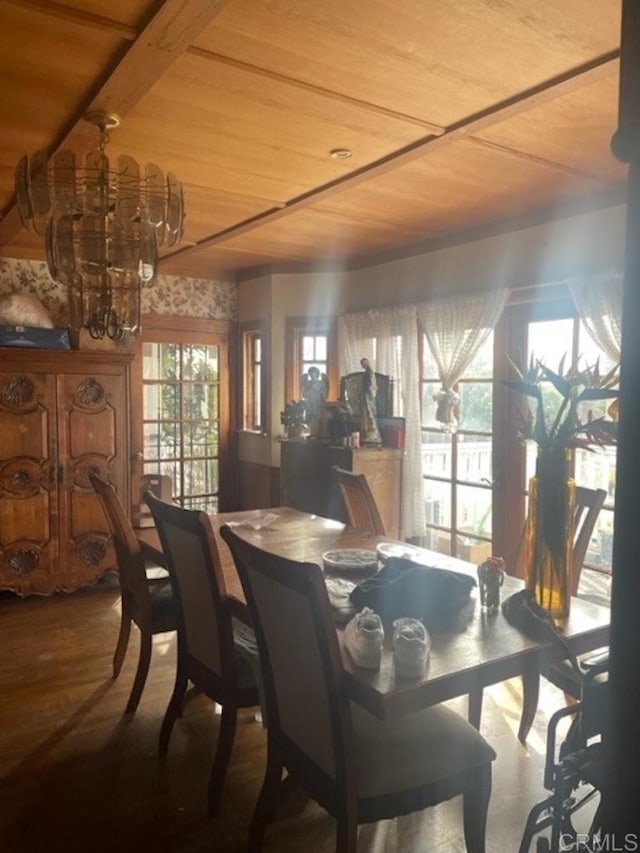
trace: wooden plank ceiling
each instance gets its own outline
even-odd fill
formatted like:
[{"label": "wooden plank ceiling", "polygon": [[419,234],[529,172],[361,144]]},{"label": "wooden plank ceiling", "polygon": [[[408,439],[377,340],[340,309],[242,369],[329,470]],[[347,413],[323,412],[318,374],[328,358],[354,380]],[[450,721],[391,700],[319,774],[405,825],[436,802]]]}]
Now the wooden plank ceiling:
[{"label": "wooden plank ceiling", "polygon": [[[406,253],[531,218],[610,203],[624,198],[625,171],[608,149],[616,125],[620,0],[330,0],[109,0],[0,0],[0,254],[11,257],[44,258],[41,240],[21,227],[14,202],[13,174],[22,154],[65,147],[88,151],[97,135],[82,117],[90,107],[115,111],[123,119],[106,149],[111,157],[123,152],[177,174],[185,186],[185,239],[162,259],[162,272],[214,278],[246,277],[258,268],[284,269],[366,263],[380,256]],[[330,152],[341,147],[353,152],[349,159],[331,159]]]}]

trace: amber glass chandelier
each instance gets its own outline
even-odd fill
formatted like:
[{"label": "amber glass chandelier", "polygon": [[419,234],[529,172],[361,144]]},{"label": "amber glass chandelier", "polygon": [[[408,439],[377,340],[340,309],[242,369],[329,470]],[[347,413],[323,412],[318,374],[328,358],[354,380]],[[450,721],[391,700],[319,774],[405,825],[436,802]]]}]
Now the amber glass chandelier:
[{"label": "amber glass chandelier", "polygon": [[142,167],[131,156],[121,155],[111,163],[105,152],[111,130],[119,125],[119,118],[113,114],[91,113],[85,118],[99,129],[98,146],[83,158],[68,150],[59,151],[49,160],[45,151],[23,157],[16,168],[16,198],[23,225],[45,238],[47,262],[50,276],[67,287],[71,329],[86,327],[93,338],[120,339],[125,332],[135,333],[140,329],[141,287],[156,277],[159,246],[172,247],[181,240],[184,214],[182,186],[172,173],[165,174],[151,162]]}]

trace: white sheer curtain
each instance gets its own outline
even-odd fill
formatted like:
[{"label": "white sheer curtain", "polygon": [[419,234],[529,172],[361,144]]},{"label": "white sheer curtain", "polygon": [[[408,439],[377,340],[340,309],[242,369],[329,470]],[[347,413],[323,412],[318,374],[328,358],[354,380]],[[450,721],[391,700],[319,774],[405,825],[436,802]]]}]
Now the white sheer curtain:
[{"label": "white sheer curtain", "polygon": [[452,408],[458,403],[458,395],[452,390],[500,318],[509,292],[501,290],[481,294],[456,296],[434,300],[417,306],[417,316],[424,330],[428,344],[437,366],[442,388],[436,397],[438,404],[436,418],[452,431],[457,426]]},{"label": "white sheer curtain", "polygon": [[621,273],[610,272],[570,280],[569,285],[570,291],[580,317],[588,333],[598,346],[616,363],[620,362],[621,344],[621,329],[623,277]]},{"label": "white sheer curtain", "polygon": [[388,375],[394,379],[394,415],[405,417],[405,453],[403,458],[401,522],[403,537],[423,535],[424,529],[424,495],[422,475],[419,370],[416,313],[414,305],[343,314],[338,321],[339,367],[341,376],[361,369],[360,360],[365,357],[369,359],[375,371]]}]

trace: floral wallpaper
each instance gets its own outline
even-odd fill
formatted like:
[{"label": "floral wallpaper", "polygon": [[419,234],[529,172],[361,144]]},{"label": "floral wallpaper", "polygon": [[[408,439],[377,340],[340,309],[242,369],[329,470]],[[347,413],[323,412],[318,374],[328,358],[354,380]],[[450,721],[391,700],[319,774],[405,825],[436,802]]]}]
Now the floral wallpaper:
[{"label": "floral wallpaper", "polygon": [[[142,312],[169,315],[175,315],[224,320],[231,320],[237,318],[237,289],[235,283],[178,276],[158,276],[155,282],[144,287],[142,294]],[[46,262],[21,259],[0,258],[0,295],[19,291],[31,293],[38,297],[48,311],[55,326],[65,326],[67,322],[65,287],[52,279],[49,275]]]},{"label": "floral wallpaper", "polygon": [[231,320],[238,318],[237,289],[235,283],[180,276],[164,276],[160,275],[153,284],[145,286],[142,293],[142,314],[151,313],[198,317],[207,317],[212,319]]},{"label": "floral wallpaper", "polygon": [[35,295],[42,303],[47,310],[55,326],[63,326],[67,325],[66,300],[66,291],[63,285],[51,279],[49,275],[46,262],[18,259],[0,258],[0,296],[15,292],[25,292]]}]

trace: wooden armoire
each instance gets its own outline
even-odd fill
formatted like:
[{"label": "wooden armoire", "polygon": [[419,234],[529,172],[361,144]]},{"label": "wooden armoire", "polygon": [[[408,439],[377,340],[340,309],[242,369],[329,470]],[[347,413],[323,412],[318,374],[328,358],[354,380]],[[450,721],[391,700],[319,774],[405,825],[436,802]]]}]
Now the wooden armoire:
[{"label": "wooden armoire", "polygon": [[91,470],[113,483],[126,504],[129,493],[129,356],[114,353],[0,348],[0,589],[11,590],[20,595],[73,590],[95,582],[107,571],[116,567],[106,520],[87,477]]}]

